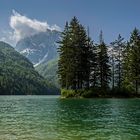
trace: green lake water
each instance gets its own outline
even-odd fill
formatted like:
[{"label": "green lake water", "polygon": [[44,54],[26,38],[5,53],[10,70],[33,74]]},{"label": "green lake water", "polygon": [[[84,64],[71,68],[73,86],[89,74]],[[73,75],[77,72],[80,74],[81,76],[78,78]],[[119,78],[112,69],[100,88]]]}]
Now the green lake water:
[{"label": "green lake water", "polygon": [[60,99],[59,96],[0,96],[0,140],[140,140],[140,99]]}]

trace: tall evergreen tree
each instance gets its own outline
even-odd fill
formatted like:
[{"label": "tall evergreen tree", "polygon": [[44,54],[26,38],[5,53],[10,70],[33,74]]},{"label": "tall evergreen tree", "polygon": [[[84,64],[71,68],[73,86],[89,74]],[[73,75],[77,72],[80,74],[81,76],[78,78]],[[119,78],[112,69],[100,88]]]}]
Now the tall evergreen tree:
[{"label": "tall evergreen tree", "polygon": [[131,34],[130,41],[130,45],[131,49],[130,56],[131,61],[130,62],[131,71],[133,79],[133,82],[135,89],[136,94],[138,94],[138,90],[139,86],[138,86],[140,83],[140,34],[139,30],[135,28]]},{"label": "tall evergreen tree", "polygon": [[92,88],[93,86],[93,88],[98,86],[98,69],[99,71],[98,66],[98,57],[97,53],[98,49],[97,51],[97,46],[94,45],[92,41],[90,41],[90,45],[91,47],[90,48],[91,50],[89,54],[91,55],[89,55],[90,59],[90,84]]},{"label": "tall evergreen tree", "polygon": [[111,48],[109,52],[111,54],[110,58],[111,70],[111,80],[112,86],[112,90],[114,90],[115,86],[115,55],[114,46],[114,42],[111,42]]},{"label": "tall evergreen tree", "polygon": [[73,72],[74,76],[73,80],[73,84],[72,88],[75,89],[83,88],[82,87],[84,83],[85,77],[85,71],[84,71],[86,67],[86,66],[84,67],[85,62],[86,58],[83,58],[87,56],[84,56],[84,49],[86,45],[87,38],[85,30],[83,26],[81,25],[76,17],[75,17],[71,20],[70,25],[70,38],[72,43],[71,44],[71,50],[73,50],[71,54],[73,55],[71,57],[72,63],[71,67],[73,67]]},{"label": "tall evergreen tree", "polygon": [[123,51],[125,46],[124,37],[123,39],[119,33],[118,39],[111,43],[113,48],[113,53],[112,51],[113,59],[112,61],[113,63],[112,71],[113,75],[112,73],[113,78],[111,79],[115,79],[113,81],[113,83],[120,91],[123,79],[123,70],[122,66],[123,58]]},{"label": "tall evergreen tree", "polygon": [[132,74],[131,65],[131,47],[129,42],[128,41],[123,51],[123,59],[122,63],[123,69],[123,79],[122,84],[123,88],[124,88],[129,91],[132,92],[133,90]]},{"label": "tall evergreen tree", "polygon": [[65,28],[63,32],[62,33],[62,37],[61,35],[62,40],[58,42],[60,45],[59,49],[58,50],[60,58],[58,62],[58,73],[60,84],[62,88],[66,88],[68,89],[70,85],[71,78],[70,71],[70,63],[69,65],[70,61],[71,63],[70,58],[71,60],[69,51],[70,49],[70,43],[69,36],[70,38],[69,31],[69,26],[67,21],[65,27]]},{"label": "tall evergreen tree", "polygon": [[103,89],[107,89],[109,87],[109,83],[111,74],[110,70],[109,59],[107,51],[107,47],[105,43],[104,43],[102,31],[101,32],[99,37],[100,41],[100,44],[98,46],[99,51],[98,52],[98,57],[99,73],[99,80],[100,78],[99,83],[101,88]]},{"label": "tall evergreen tree", "polygon": [[88,38],[86,32],[85,28],[81,25],[76,17],[74,17],[71,21],[69,25],[67,24],[63,33],[62,34],[62,40],[58,43],[60,43],[59,51],[60,57],[58,65],[58,71],[60,82],[62,86],[63,87],[69,89],[67,88],[76,89],[82,89],[83,87],[88,88],[89,86],[90,68],[90,62],[89,55],[89,51],[91,51]]}]

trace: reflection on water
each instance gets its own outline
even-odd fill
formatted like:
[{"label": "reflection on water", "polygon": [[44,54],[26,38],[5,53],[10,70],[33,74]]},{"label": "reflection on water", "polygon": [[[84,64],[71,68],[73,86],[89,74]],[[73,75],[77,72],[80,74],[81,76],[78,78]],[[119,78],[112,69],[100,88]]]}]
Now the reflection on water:
[{"label": "reflection on water", "polygon": [[0,96],[0,140],[140,140],[140,99],[60,99],[56,96]]}]

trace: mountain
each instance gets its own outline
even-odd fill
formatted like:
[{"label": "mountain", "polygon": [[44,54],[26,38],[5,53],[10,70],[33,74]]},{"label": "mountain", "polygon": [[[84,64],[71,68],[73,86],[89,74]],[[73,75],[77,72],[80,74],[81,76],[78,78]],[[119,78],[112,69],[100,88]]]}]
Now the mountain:
[{"label": "mountain", "polygon": [[43,77],[38,74],[38,72],[36,72],[32,64],[27,58],[23,56],[19,53],[12,47],[8,44],[3,42],[0,42],[0,95],[19,95],[44,94],[48,94],[52,92],[54,93],[53,88],[48,87],[48,86],[46,83],[46,82]]},{"label": "mountain", "polygon": [[39,73],[41,75],[45,78],[47,82],[54,86],[59,87],[57,75],[57,64],[58,54],[57,50],[58,46],[57,42],[58,40],[59,42],[61,33],[58,31],[52,30],[48,30],[45,32],[41,32],[32,36],[21,39],[16,45],[15,49],[27,58],[33,63],[35,68]]},{"label": "mountain", "polygon": [[55,30],[49,30],[49,29],[45,32],[41,32],[32,36],[27,37],[18,41],[16,45],[15,49],[23,55],[25,56],[36,66],[44,62],[46,62],[50,60],[54,59],[58,57],[57,48],[58,46],[57,41],[59,41],[60,37],[60,32]]}]

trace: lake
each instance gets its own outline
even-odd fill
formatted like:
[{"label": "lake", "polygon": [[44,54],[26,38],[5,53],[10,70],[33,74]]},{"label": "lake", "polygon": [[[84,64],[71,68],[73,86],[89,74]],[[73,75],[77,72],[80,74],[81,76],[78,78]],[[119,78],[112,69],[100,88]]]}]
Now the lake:
[{"label": "lake", "polygon": [[0,96],[0,140],[140,140],[140,99],[60,99],[59,96]]}]

